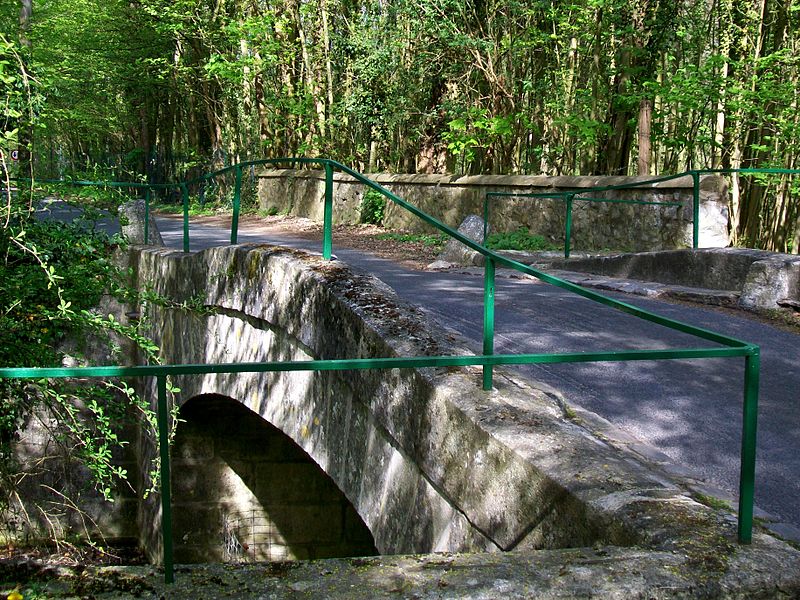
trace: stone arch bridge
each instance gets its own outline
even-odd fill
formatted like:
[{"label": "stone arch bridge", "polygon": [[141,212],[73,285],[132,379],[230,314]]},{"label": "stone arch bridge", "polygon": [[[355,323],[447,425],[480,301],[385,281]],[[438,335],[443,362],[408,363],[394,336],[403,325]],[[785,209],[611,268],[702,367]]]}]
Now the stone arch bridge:
[{"label": "stone arch bridge", "polygon": [[[482,391],[478,368],[445,368],[182,376],[173,382],[181,391],[175,398],[187,423],[178,424],[178,444],[174,450],[176,549],[181,560],[217,559],[251,549],[257,520],[270,521],[269,513],[286,504],[303,504],[307,512],[275,517],[270,523],[273,551],[259,557],[315,557],[377,552],[381,554],[518,551],[552,557],[564,548],[599,548],[620,571],[614,576],[646,591],[665,584],[690,591],[709,569],[717,582],[756,588],[765,582],[757,576],[737,580],[742,569],[758,561],[778,572],[800,572],[800,554],[758,532],[751,546],[735,546],[735,518],[693,501],[679,485],[595,436],[574,420],[550,397],[518,377],[498,370],[493,391]],[[240,245],[187,254],[161,248],[132,248],[127,255],[136,283],[177,301],[168,308],[151,305],[141,312],[141,324],[160,346],[164,363],[177,364],[467,354],[466,347],[455,334],[428,320],[421,309],[402,303],[390,288],[368,275],[303,252],[266,245]],[[155,557],[159,554],[158,505],[143,503],[138,514],[145,541]],[[603,560],[586,564],[587,574],[599,578],[609,566]],[[317,501],[292,496],[301,481]],[[626,573],[625,561],[635,561],[637,573]],[[321,524],[316,534],[306,533],[305,525]],[[213,480],[199,474],[213,469]],[[142,457],[153,451],[145,442]],[[684,566],[701,564],[696,573]]]}]

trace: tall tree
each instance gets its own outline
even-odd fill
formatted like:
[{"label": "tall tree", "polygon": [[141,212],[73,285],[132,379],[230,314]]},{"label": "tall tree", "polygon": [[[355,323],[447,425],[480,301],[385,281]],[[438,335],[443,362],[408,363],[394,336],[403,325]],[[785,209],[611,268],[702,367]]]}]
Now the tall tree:
[{"label": "tall tree", "polygon": [[[31,154],[33,141],[33,126],[31,110],[22,110],[19,118],[18,141],[18,150],[19,172],[26,177],[33,179],[33,167],[31,159]],[[30,32],[32,16],[32,0],[21,0],[19,14],[19,34],[21,65],[21,70],[24,88],[29,89],[29,75],[31,48]]]}]

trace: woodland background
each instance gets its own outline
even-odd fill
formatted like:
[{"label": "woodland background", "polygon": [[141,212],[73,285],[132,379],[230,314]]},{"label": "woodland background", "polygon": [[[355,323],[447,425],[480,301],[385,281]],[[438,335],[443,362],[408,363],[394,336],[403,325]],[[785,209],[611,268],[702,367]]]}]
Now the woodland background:
[{"label": "woodland background", "polygon": [[[217,0],[4,0],[0,9],[0,84],[4,89],[4,161],[13,145],[30,148],[38,177],[85,173],[166,182],[251,158],[308,155],[332,157],[363,171],[625,175],[674,173],[693,168],[796,167],[800,144],[798,121],[798,0]],[[732,178],[731,241],[739,245],[798,252],[798,176],[776,175]]]}]

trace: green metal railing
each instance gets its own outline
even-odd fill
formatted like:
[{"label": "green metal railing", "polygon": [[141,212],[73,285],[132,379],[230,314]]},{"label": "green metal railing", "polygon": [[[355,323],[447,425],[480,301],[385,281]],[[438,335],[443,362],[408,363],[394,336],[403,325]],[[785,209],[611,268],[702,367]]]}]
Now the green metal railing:
[{"label": "green metal railing", "polygon": [[700,179],[702,175],[718,174],[723,175],[758,175],[779,174],[800,175],[800,169],[770,168],[744,168],[710,169],[690,170],[678,174],[655,177],[640,181],[608,186],[595,187],[585,190],[570,190],[562,192],[528,193],[500,192],[486,192],[483,208],[484,222],[483,240],[485,245],[488,234],[491,198],[506,197],[561,200],[565,202],[565,229],[564,258],[569,258],[571,253],[572,215],[574,201],[681,207],[683,203],[604,198],[588,198],[579,196],[582,194],[639,189],[686,177],[692,177],[692,246],[695,250],[699,247],[700,207]]},{"label": "green metal railing", "polygon": [[573,205],[575,201],[595,203],[612,203],[642,205],[673,206],[683,206],[678,202],[664,202],[618,199],[594,198],[581,197],[577,195],[588,192],[568,191],[569,192],[535,193],[493,192],[486,192],[483,208],[483,242],[486,246],[490,216],[490,200],[497,197],[516,198],[527,198],[543,200],[560,200],[565,202],[565,217],[564,254],[565,258],[569,258],[571,253],[571,242],[573,222]]},{"label": "green metal railing", "polygon": [[[0,368],[0,378],[123,377],[156,377],[158,393],[159,445],[162,463],[161,478],[162,525],[165,574],[167,582],[173,581],[169,454],[167,435],[169,430],[166,389],[166,376],[223,373],[308,371],[339,371],[369,369],[419,368],[479,365],[483,367],[482,383],[484,391],[492,388],[493,366],[529,364],[725,358],[743,357],[745,361],[743,396],[742,441],[740,464],[737,536],[740,543],[749,544],[752,538],[755,461],[760,354],[758,346],[727,336],[661,316],[581,287],[500,255],[454,230],[365,176],[336,161],[318,158],[280,158],[244,162],[190,181],[174,184],[135,184],[115,182],[57,182],[79,185],[100,185],[146,189],[146,206],[152,189],[179,188],[182,194],[184,211],[184,230],[183,251],[189,252],[188,186],[234,171],[236,177],[231,225],[231,244],[237,241],[242,173],[245,167],[278,164],[322,165],[325,171],[323,258],[331,259],[334,169],[350,176],[421,219],[430,226],[485,256],[484,287],[483,354],[474,356],[446,356],[252,363],[187,365],[153,365],[129,367],[45,368]],[[498,266],[510,268],[603,305],[658,325],[693,336],[718,346],[663,350],[611,350],[602,352],[502,355],[494,355],[494,301],[495,271]],[[641,185],[653,185],[652,179]]]}]

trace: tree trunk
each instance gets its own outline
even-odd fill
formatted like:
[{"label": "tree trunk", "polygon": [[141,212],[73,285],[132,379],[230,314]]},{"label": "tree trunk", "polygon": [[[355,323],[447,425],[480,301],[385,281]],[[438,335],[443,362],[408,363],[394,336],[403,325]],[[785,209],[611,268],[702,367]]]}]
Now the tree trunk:
[{"label": "tree trunk", "polygon": [[[22,176],[33,179],[33,166],[32,157],[33,135],[32,110],[30,106],[30,91],[28,73],[28,67],[32,46],[29,36],[32,18],[32,0],[21,0],[19,16],[19,41],[22,47],[21,58],[22,75],[25,82],[25,92],[28,96],[20,120],[18,132],[18,153],[19,171]],[[32,210],[32,192],[28,199],[28,209]]]},{"label": "tree trunk", "polygon": [[724,0],[722,14],[732,21],[718,24],[721,29],[719,47],[720,56],[725,57],[725,61],[721,69],[720,77],[721,81],[720,94],[717,102],[714,135],[714,146],[712,150],[712,168],[723,168],[726,159],[724,149],[725,138],[727,89],[730,70],[731,47],[733,35],[732,26],[733,0]]},{"label": "tree trunk", "polygon": [[[618,101],[612,98],[609,117],[609,125],[610,133],[604,134],[599,145],[598,158],[598,170],[600,174],[613,175],[626,175],[628,169],[631,144],[631,128],[629,124],[634,115],[627,107],[620,107]],[[630,75],[632,68],[632,59],[630,50],[625,50],[621,52],[614,88],[614,96],[618,99],[622,99],[629,93]]]},{"label": "tree trunk", "polygon": [[651,132],[652,110],[652,101],[648,98],[642,98],[639,109],[638,132],[638,175],[649,175],[651,167]]},{"label": "tree trunk", "polygon": [[32,0],[21,0],[19,16],[19,40],[21,45],[25,48],[31,49],[31,43],[28,37],[32,18]]},{"label": "tree trunk", "polygon": [[325,66],[327,89],[327,101],[328,105],[327,109],[328,115],[333,108],[334,100],[333,66],[330,51],[329,15],[328,14],[327,0],[321,0],[320,5],[321,17],[323,32],[324,53],[325,59]]},{"label": "tree trunk", "polygon": [[[301,46],[301,54],[304,68],[305,78],[305,83],[310,92],[314,104],[317,120],[317,132],[320,138],[324,138],[326,134],[326,125],[325,102],[321,92],[313,66],[309,43],[303,24],[299,3],[294,5],[298,36]],[[311,153],[316,153],[318,150],[318,145],[314,143],[313,128],[309,127],[308,135],[306,141]]]}]

